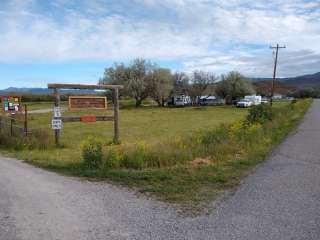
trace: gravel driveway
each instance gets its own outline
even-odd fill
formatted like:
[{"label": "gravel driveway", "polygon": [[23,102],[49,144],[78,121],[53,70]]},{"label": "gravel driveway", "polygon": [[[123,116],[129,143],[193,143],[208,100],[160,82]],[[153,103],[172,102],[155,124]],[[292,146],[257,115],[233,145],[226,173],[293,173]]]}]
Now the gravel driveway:
[{"label": "gravel driveway", "polygon": [[185,217],[177,215],[173,208],[165,204],[136,196],[134,192],[119,188],[106,183],[95,183],[57,175],[12,159],[0,158],[0,240],[43,240],[52,239],[56,240],[109,239],[196,239],[247,240],[282,239],[287,240],[300,239],[320,239],[320,100],[315,100],[311,108],[297,131],[289,136],[273,153],[265,163],[261,165],[249,176],[232,196],[220,203],[210,215],[204,215],[196,217]]}]

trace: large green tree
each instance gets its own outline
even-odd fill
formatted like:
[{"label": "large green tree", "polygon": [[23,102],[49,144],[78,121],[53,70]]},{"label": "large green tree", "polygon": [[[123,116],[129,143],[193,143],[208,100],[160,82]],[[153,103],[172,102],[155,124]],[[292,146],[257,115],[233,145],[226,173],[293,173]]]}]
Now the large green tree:
[{"label": "large green tree", "polygon": [[246,95],[252,94],[254,93],[254,89],[252,85],[244,76],[237,72],[233,71],[226,75],[222,76],[222,80],[221,81],[217,83],[215,90],[216,94],[220,97],[226,100],[227,104],[231,104],[233,101],[243,97]]},{"label": "large green tree", "polygon": [[115,64],[111,67],[106,69],[103,77],[100,81],[100,83],[109,84],[120,84],[124,86],[123,94],[130,97],[134,98],[136,102],[137,107],[141,105],[142,101],[148,97],[150,92],[151,82],[150,83],[151,78],[150,77],[154,67],[154,65],[144,59],[138,59],[140,58],[134,60],[127,66],[123,64]]},{"label": "large green tree", "polygon": [[152,73],[150,77],[151,77],[151,81],[150,96],[157,102],[159,106],[164,106],[173,88],[173,80],[172,75],[170,69],[160,68],[155,68]]}]

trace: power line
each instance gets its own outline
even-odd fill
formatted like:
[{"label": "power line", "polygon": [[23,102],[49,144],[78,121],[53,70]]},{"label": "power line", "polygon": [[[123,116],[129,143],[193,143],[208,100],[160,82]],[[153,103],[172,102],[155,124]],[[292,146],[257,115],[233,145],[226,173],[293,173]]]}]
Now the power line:
[{"label": "power line", "polygon": [[276,76],[277,67],[278,59],[278,55],[279,49],[283,49],[287,47],[285,46],[279,46],[279,44],[278,44],[274,47],[275,46],[270,46],[270,49],[276,49],[276,55],[274,63],[274,67],[272,83],[271,90],[271,97],[270,102],[271,106],[272,106],[274,94],[274,87]]}]

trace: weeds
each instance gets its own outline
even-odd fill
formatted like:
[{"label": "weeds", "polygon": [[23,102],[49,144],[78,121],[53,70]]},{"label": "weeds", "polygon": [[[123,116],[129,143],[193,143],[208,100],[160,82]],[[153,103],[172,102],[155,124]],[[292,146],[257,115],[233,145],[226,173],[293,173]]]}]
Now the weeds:
[{"label": "weeds", "polygon": [[103,157],[102,146],[102,142],[98,139],[92,136],[91,136],[86,139],[86,140],[82,142],[82,154],[84,161],[85,165],[89,168],[97,168],[101,166],[102,164]]}]

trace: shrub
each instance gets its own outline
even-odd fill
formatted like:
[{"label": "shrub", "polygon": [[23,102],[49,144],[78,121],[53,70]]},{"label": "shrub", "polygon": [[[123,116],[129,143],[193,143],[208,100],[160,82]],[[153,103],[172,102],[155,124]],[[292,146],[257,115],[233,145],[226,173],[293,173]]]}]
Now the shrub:
[{"label": "shrub", "polygon": [[120,166],[120,162],[123,157],[119,152],[120,151],[116,151],[113,149],[109,149],[104,156],[104,168],[109,169],[119,168]]},{"label": "shrub", "polygon": [[102,142],[96,138],[92,137],[88,137],[85,141],[82,142],[82,156],[85,164],[90,168],[97,168],[101,166],[103,158],[102,146]]},{"label": "shrub", "polygon": [[268,121],[272,120],[273,115],[271,106],[267,104],[259,104],[261,105],[253,106],[254,107],[250,108],[249,113],[247,117],[247,122],[251,124],[255,123],[259,123],[262,124]]}]

